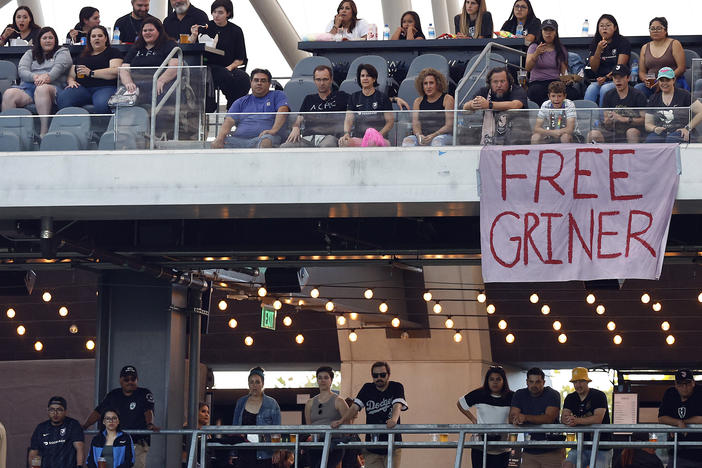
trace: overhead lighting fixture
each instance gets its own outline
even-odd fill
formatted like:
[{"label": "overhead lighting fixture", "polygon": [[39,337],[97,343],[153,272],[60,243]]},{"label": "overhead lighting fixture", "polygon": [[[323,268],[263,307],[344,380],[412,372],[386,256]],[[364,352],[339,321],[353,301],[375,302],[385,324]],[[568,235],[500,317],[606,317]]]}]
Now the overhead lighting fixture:
[{"label": "overhead lighting fixture", "polygon": [[476,298],[479,303],[485,303],[487,298],[485,293],[482,291],[480,291],[477,296],[477,298]]},{"label": "overhead lighting fixture", "polygon": [[254,344],[254,340],[253,337],[249,336],[246,336],[244,340],[245,345],[250,347],[251,346]]},{"label": "overhead lighting fixture", "polygon": [[555,331],[560,331],[562,327],[562,323],[559,321],[557,320],[553,322],[552,326]]},{"label": "overhead lighting fixture", "polygon": [[6,312],[6,314],[8,318],[13,319],[16,315],[16,311],[12,308],[8,308]]},{"label": "overhead lighting fixture", "polygon": [[498,322],[498,328],[502,330],[504,330],[506,329],[508,325],[506,320],[503,319]]},{"label": "overhead lighting fixture", "polygon": [[276,310],[280,310],[282,307],[282,303],[280,300],[276,299],[273,303],[273,308]]},{"label": "overhead lighting fixture", "polygon": [[87,350],[91,351],[95,349],[96,344],[94,340],[91,339],[86,341],[85,346]]},{"label": "overhead lighting fixture", "polygon": [[605,309],[606,310],[604,305],[601,304],[596,307],[596,312],[598,315],[602,315],[605,313]]},{"label": "overhead lighting fixture", "polygon": [[19,325],[18,327],[17,325],[16,331],[18,335],[22,336],[26,333],[26,329],[23,325]]},{"label": "overhead lighting fixture", "polygon": [[333,311],[335,307],[334,303],[331,299],[327,301],[325,305],[325,309],[329,312],[331,312]]},{"label": "overhead lighting fixture", "polygon": [[391,320],[391,324],[394,328],[398,328],[400,325],[400,319],[396,317],[395,317]]},{"label": "overhead lighting fixture", "polygon": [[671,327],[669,322],[667,321],[663,321],[661,324],[661,329],[664,331],[668,331]]},{"label": "overhead lighting fixture", "polygon": [[364,291],[364,297],[369,300],[373,298],[374,294],[374,291],[371,289],[369,288]]},{"label": "overhead lighting fixture", "polygon": [[43,343],[40,341],[36,341],[34,344],[34,349],[38,352],[42,351],[43,349]]},{"label": "overhead lighting fixture", "polygon": [[228,326],[233,329],[237,327],[238,325],[238,323],[236,319],[235,318],[231,318],[228,322]]},{"label": "overhead lighting fixture", "polygon": [[647,304],[650,302],[651,298],[649,294],[647,293],[643,293],[640,299],[643,304]]},{"label": "overhead lighting fixture", "polygon": [[586,302],[591,305],[595,303],[596,299],[595,295],[591,293],[586,296]]},{"label": "overhead lighting fixture", "polygon": [[660,302],[656,302],[652,304],[652,307],[653,311],[658,312],[662,310],[662,306]]},{"label": "overhead lighting fixture", "polygon": [[292,319],[290,316],[286,316],[283,318],[283,322],[284,326],[289,327],[292,325]]},{"label": "overhead lighting fixture", "polygon": [[69,326],[69,332],[72,334],[77,334],[79,330],[78,329],[77,325],[73,324]]},{"label": "overhead lighting fixture", "polygon": [[493,304],[489,304],[486,308],[487,313],[491,315],[495,313],[496,312],[496,308]]},{"label": "overhead lighting fixture", "polygon": [[438,314],[442,312],[442,308],[441,304],[437,301],[434,305],[433,308],[433,312],[436,314]]},{"label": "overhead lighting fixture", "polygon": [[674,336],[672,335],[668,335],[666,338],[666,343],[669,345],[673,345],[675,342],[676,341]]},{"label": "overhead lighting fixture", "polygon": [[558,336],[558,342],[562,344],[565,344],[567,341],[567,335],[564,333],[563,333]]},{"label": "overhead lighting fixture", "polygon": [[550,312],[550,308],[548,305],[544,304],[541,309],[541,313],[544,315],[548,315]]},{"label": "overhead lighting fixture", "polygon": [[609,331],[614,331],[616,328],[616,323],[613,321],[609,321],[606,326]]},{"label": "overhead lighting fixture", "polygon": [[515,335],[511,333],[510,333],[506,335],[505,340],[508,344],[510,344],[514,343],[515,339]]},{"label": "overhead lighting fixture", "polygon": [[454,322],[450,316],[445,320],[444,326],[445,325],[446,328],[451,329],[454,327]]},{"label": "overhead lighting fixture", "polygon": [[532,293],[529,298],[529,301],[533,304],[535,304],[539,302],[539,297],[537,293]]},{"label": "overhead lighting fixture", "polygon": [[698,296],[697,298],[698,302],[702,303],[702,291]]},{"label": "overhead lighting fixture", "polygon": [[381,313],[386,313],[389,309],[389,307],[387,303],[383,301],[379,304],[378,309]]},{"label": "overhead lighting fixture", "polygon": [[433,297],[431,292],[427,290],[427,291],[424,292],[422,296],[425,301],[425,302],[429,302],[432,300],[432,296]]},{"label": "overhead lighting fixture", "polygon": [[226,301],[227,300],[220,300],[218,304],[218,307],[220,311],[224,311],[227,309],[228,305]]},{"label": "overhead lighting fixture", "polygon": [[337,318],[337,324],[340,326],[344,326],[346,323],[346,318],[343,316],[345,315],[339,315]]},{"label": "overhead lighting fixture", "polygon": [[353,330],[349,333],[348,338],[350,342],[355,342],[358,340],[358,336],[356,332]]},{"label": "overhead lighting fixture", "polygon": [[454,342],[459,343],[462,341],[463,337],[460,331],[456,331],[453,336],[453,338]]},{"label": "overhead lighting fixture", "polygon": [[317,288],[313,288],[310,292],[310,296],[313,298],[318,298],[320,295],[319,289]]},{"label": "overhead lighting fixture", "polygon": [[262,286],[258,288],[257,293],[259,297],[264,297],[267,295],[267,291],[265,287]]},{"label": "overhead lighting fixture", "polygon": [[52,298],[52,296],[50,292],[46,291],[42,294],[42,300],[45,302],[50,302]]},{"label": "overhead lighting fixture", "polygon": [[354,312],[352,312],[349,314],[349,318],[352,320],[357,320],[358,318],[358,313]]},{"label": "overhead lighting fixture", "polygon": [[615,345],[620,345],[622,342],[622,337],[618,334],[613,337],[613,341]]},{"label": "overhead lighting fixture", "polygon": [[304,336],[302,334],[298,334],[295,338],[296,343],[298,344],[302,344],[304,341]]}]

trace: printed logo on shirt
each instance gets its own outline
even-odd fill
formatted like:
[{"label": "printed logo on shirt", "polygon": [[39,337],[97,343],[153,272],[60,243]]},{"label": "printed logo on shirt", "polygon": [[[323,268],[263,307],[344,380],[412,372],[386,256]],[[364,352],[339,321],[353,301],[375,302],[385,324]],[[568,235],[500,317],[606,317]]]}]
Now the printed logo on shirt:
[{"label": "printed logo on shirt", "polygon": [[60,436],[65,436],[66,432],[66,428],[61,428],[59,432],[60,434]]},{"label": "printed logo on shirt", "polygon": [[375,111],[378,107],[378,103],[377,102],[373,102],[372,105],[372,107]]},{"label": "printed logo on shirt", "polygon": [[269,106],[267,107],[271,106],[271,102],[269,101],[267,101],[266,104],[266,106]]},{"label": "printed logo on shirt", "polygon": [[678,408],[678,414],[680,418],[681,419],[685,419],[686,413],[687,408],[683,406]]},{"label": "printed logo on shirt", "polygon": [[129,406],[130,411],[131,410],[134,410],[136,408],[136,404],[135,402],[131,402]]},{"label": "printed logo on shirt", "polygon": [[388,412],[392,405],[392,398],[385,398],[379,402],[371,401],[366,401],[366,415]]},{"label": "printed logo on shirt", "polygon": [[154,398],[152,393],[148,393],[146,396],[146,398],[147,402],[152,403],[154,403]]}]

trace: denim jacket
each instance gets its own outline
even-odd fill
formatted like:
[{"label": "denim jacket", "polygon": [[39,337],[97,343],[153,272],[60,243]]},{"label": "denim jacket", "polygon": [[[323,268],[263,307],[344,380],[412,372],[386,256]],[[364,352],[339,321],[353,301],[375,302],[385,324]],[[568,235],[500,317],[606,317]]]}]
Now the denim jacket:
[{"label": "denim jacket", "polygon": [[[280,408],[276,400],[264,394],[262,404],[256,418],[256,426],[275,425],[281,425],[281,413]],[[247,395],[237,400],[234,412],[233,425],[238,426],[242,425],[242,420],[244,409],[250,395]],[[257,450],[257,459],[271,459],[274,451],[266,450]],[[270,434],[265,434],[261,436],[261,441],[270,442]]]}]

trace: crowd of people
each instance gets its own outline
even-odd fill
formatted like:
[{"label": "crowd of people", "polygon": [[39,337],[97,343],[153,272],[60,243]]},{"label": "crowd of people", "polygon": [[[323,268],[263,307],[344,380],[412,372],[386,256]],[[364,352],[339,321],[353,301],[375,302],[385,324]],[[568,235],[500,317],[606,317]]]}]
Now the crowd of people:
[{"label": "crowd of people", "polygon": [[[61,396],[50,397],[48,404],[48,419],[37,426],[32,436],[28,456],[29,466],[56,468],[90,467],[95,468],[145,468],[151,438],[147,435],[128,435],[124,430],[135,429],[161,431],[154,423],[154,396],[147,388],[138,387],[137,369],[129,364],[120,371],[120,387],[110,391],[82,425],[76,420],[67,416],[67,401]],[[513,424],[516,432],[523,432],[527,441],[564,441],[569,427],[611,424],[606,393],[591,386],[587,368],[575,366],[570,377],[574,388],[561,403],[561,393],[546,385],[545,374],[539,367],[527,370],[525,388],[510,390],[505,370],[500,366],[491,366],[485,374],[483,385],[458,399],[457,408],[471,424]],[[402,383],[391,380],[390,365],[383,360],[371,364],[371,381],[362,386],[355,398],[343,398],[331,390],[335,371],[326,365],[316,370],[319,393],[307,401],[304,408],[304,423],[310,425],[327,425],[335,429],[354,422],[361,411],[365,410],[366,424],[383,425],[392,430],[401,423],[401,413],[409,409]],[[326,465],[322,464],[322,449],[303,449],[300,453],[262,447],[255,450],[227,450],[223,453],[206,452],[207,468],[234,466],[241,468],[291,468],[299,455],[298,465],[313,468],[385,468],[388,463],[388,449],[371,447],[360,450],[343,448],[339,443],[360,440],[358,436],[340,433],[333,435]],[[675,374],[675,386],[666,390],[658,409],[658,423],[684,429],[689,424],[702,424],[702,393],[696,388],[693,371],[681,368]],[[255,366],[248,374],[248,393],[235,402],[232,426],[281,426],[281,410],[277,401],[264,393],[265,370]],[[524,468],[575,468],[579,457],[587,467],[592,456],[592,449],[566,451],[564,447],[527,446],[522,449],[520,466]],[[625,448],[613,462],[613,449],[600,447],[595,454],[595,468],[643,468],[664,467],[654,450],[645,448]],[[475,447],[471,452],[472,468],[490,468],[507,468],[513,453],[510,447],[488,447],[487,455]],[[702,448],[685,446],[669,450],[670,459],[676,458],[677,468],[697,468],[702,457]],[[281,440],[281,434],[237,435],[219,436],[224,444],[235,444],[242,442],[275,442]],[[197,428],[210,425],[210,406],[205,403],[199,403]],[[530,432],[529,426],[563,423],[563,430],[551,432]],[[86,451],[83,430],[100,422],[99,431]],[[702,432],[677,433],[678,442],[702,442]],[[368,442],[388,441],[388,433],[370,433],[365,436]],[[402,463],[402,448],[393,448],[392,467],[399,468]],[[310,442],[324,441],[324,436],[296,434]],[[488,441],[508,441],[509,434],[488,435]],[[188,460],[188,443],[183,441],[183,464]],[[602,432],[599,441],[612,441],[612,433]],[[394,440],[401,443],[403,434],[396,433]],[[593,433],[585,433],[585,440],[593,441]],[[472,440],[482,440],[480,434],[474,434]],[[642,440],[637,433],[633,440]]]}]

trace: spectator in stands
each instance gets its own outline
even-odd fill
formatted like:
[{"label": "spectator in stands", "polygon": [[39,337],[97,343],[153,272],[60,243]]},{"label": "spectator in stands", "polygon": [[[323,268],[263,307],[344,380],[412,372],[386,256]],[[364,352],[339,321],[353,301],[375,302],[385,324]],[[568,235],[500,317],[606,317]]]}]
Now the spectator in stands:
[{"label": "spectator in stands", "polygon": [[530,0],[516,0],[513,6],[513,10],[509,18],[503,25],[501,31],[507,31],[518,37],[525,37],[525,44],[531,44],[536,38],[541,26],[541,21],[535,15]]},{"label": "spectator in stands", "polygon": [[454,17],[454,27],[457,38],[491,38],[493,33],[493,22],[491,14],[487,9],[486,4],[486,0],[465,0],[460,13]]},{"label": "spectator in stands", "polygon": [[[234,415],[232,424],[238,426],[243,425],[252,426],[281,425],[281,409],[275,399],[264,394],[263,388],[265,379],[264,370],[260,367],[251,368],[248,378],[249,393],[237,400],[234,411]],[[259,450],[240,450],[238,454],[238,462],[237,466],[263,468],[270,468],[272,464],[273,452],[267,449]],[[272,437],[268,434],[262,434],[257,437],[261,442],[270,442]]]},{"label": "spectator in stands", "polygon": [[[548,98],[548,89],[550,84],[556,81],[560,81],[562,76],[566,75],[568,71],[568,54],[566,48],[562,45],[558,33],[558,23],[552,19],[547,19],[542,22],[541,29],[537,35],[537,40],[528,46],[525,68],[531,73],[527,92],[528,98],[541,106]],[[577,99],[577,94],[571,85],[566,88],[569,100]]]},{"label": "spectator in stands", "polygon": [[698,99],[691,103],[690,109],[693,116],[689,124],[684,127],[681,131],[684,141],[693,141],[693,133],[697,133],[696,128],[702,121],[702,99]]},{"label": "spectator in stands", "polygon": [[[136,367],[128,365],[122,368],[120,372],[120,387],[110,391],[103,400],[90,414],[83,425],[84,430],[99,420],[101,416],[108,409],[117,410],[123,429],[150,430],[157,432],[161,429],[153,423],[154,417],[154,396],[148,388],[138,387],[138,377]],[[150,444],[150,435],[135,435],[132,437],[134,444],[134,468],[146,468],[146,458]]]},{"label": "spectator in stands", "polygon": [[[326,65],[318,65],[313,72],[314,81],[317,88],[317,93],[308,95],[304,99],[300,108],[300,113],[306,113],[298,116],[286,141],[281,147],[338,147],[338,139],[343,133],[344,112],[348,105],[349,95],[345,92],[332,89],[333,78],[332,69]],[[319,115],[313,115],[309,113],[319,113]],[[331,114],[336,111],[340,114]]]},{"label": "spectator in stands", "polygon": [[98,468],[98,459],[105,458],[107,462],[107,468],[129,468],[133,466],[134,462],[134,447],[132,439],[129,435],[123,432],[120,423],[119,413],[113,409],[106,409],[102,415],[102,422],[104,426],[103,430],[93,437],[87,459],[87,464],[88,468]]},{"label": "spectator in stands", "polygon": [[[200,9],[192,5],[189,0],[169,0],[173,10],[163,21],[164,28],[168,36],[178,41],[181,35],[185,35],[190,36],[194,25],[203,25],[207,24],[208,20],[206,13]],[[189,42],[197,42],[197,36],[195,40]]]},{"label": "spectator in stands", "polygon": [[94,114],[106,114],[111,112],[107,102],[116,90],[118,69],[123,62],[121,53],[115,48],[111,47],[107,29],[103,26],[95,26],[89,32],[89,41],[80,55],[76,59],[76,65],[70,69],[67,82],[67,88],[58,94],[57,102],[59,109],[72,106],[83,106],[89,104],[94,105]]},{"label": "spectator in stands", "polygon": [[[378,73],[375,67],[369,64],[360,64],[357,70],[357,82],[362,89],[352,94],[350,98],[344,123],[344,134],[339,140],[339,146],[343,147],[348,146],[363,146],[363,140],[367,140],[365,146],[389,146],[388,135],[394,124],[395,119],[392,110],[391,100],[382,92],[376,89],[377,85]],[[368,142],[374,134],[373,130],[379,132],[385,142],[374,142],[370,145]]]},{"label": "spectator in stands", "polygon": [[602,106],[604,97],[614,86],[611,73],[617,64],[628,65],[631,53],[631,47],[629,41],[619,33],[617,20],[610,14],[604,14],[598,19],[596,33],[590,45],[588,59],[590,70],[588,78],[593,80],[586,90],[584,98],[597,103]]},{"label": "spectator in stands", "polygon": [[[251,87],[252,93],[235,101],[228,112],[217,136],[212,144],[212,148],[269,148],[279,145],[282,137],[278,133],[282,128],[286,121],[289,108],[287,98],[282,91],[270,90],[272,76],[268,70],[256,68],[251,72]],[[236,130],[230,134],[233,125],[236,125]]]},{"label": "spectator in stands", "polygon": [[[500,366],[491,366],[486,373],[482,387],[474,390],[459,399],[457,405],[459,411],[465,415],[472,424],[508,424],[511,404],[514,393],[510,390],[504,369]],[[509,461],[510,448],[488,448],[486,468],[507,468]],[[483,451],[478,449],[471,449],[472,468],[483,468]],[[488,440],[507,440],[507,434],[502,435],[488,436]],[[475,408],[475,415],[471,408]]]},{"label": "spectator in stands", "polygon": [[205,34],[213,38],[218,37],[216,48],[223,51],[224,55],[206,53],[208,66],[214,85],[222,91],[227,101],[227,110],[238,99],[246,95],[250,88],[250,79],[245,70],[248,61],[247,56],[243,31],[239,26],[229,21],[233,16],[233,6],[231,0],[215,0],[211,6],[212,21],[206,22],[204,26],[192,25],[190,41],[195,43],[198,34]]},{"label": "spectator in stands", "polygon": [[392,40],[408,40],[425,39],[425,36],[422,30],[421,23],[419,16],[415,11],[406,11],[401,17],[401,24],[395,31],[390,38]]},{"label": "spectator in stands", "polygon": [[523,127],[528,121],[527,115],[510,114],[506,111],[517,109],[528,109],[526,90],[519,86],[514,86],[514,79],[505,67],[495,67],[489,71],[486,81],[487,86],[480,89],[475,97],[464,104],[463,109],[470,112],[484,111],[481,140],[481,144],[517,144],[522,138],[525,129]]},{"label": "spectator in stands", "polygon": [[543,103],[538,113],[531,139],[531,144],[548,143],[569,143],[577,140],[578,134],[576,120],[576,111],[574,103],[570,100],[566,98],[566,87],[564,83],[560,81],[553,81],[548,88],[548,95],[549,99]]},{"label": "spectator in stands", "polygon": [[[204,402],[199,402],[198,407],[197,429],[200,429],[204,426],[210,425],[210,406]],[[186,435],[183,436],[182,463],[182,468],[187,468],[187,461],[188,461],[190,437]],[[202,435],[200,435],[195,442],[197,447],[196,452],[196,460],[200,461],[200,451],[201,447],[200,443]],[[211,447],[208,447],[207,454],[207,458],[208,464],[204,467],[196,466],[200,468],[211,468],[209,463],[214,457],[211,456]],[[208,441],[212,439],[212,434],[207,434],[206,438]],[[187,423],[182,426],[185,429],[189,428]]]},{"label": "spectator in stands", "polygon": [[668,37],[668,23],[665,17],[655,17],[649,23],[649,29],[651,41],[642,46],[639,61],[639,77],[641,82],[635,86],[648,98],[660,88],[654,79],[661,68],[668,67],[674,70],[677,86],[689,90],[689,86],[684,77],[686,69],[686,62],[684,50],[679,40]]},{"label": "spectator in stands", "polygon": [[[587,368],[577,367],[573,369],[571,381],[576,391],[567,395],[564,401],[562,415],[562,423],[572,427],[579,426],[587,426],[595,424],[610,424],[610,419],[607,400],[605,393],[599,390],[589,388],[589,380]],[[587,465],[591,457],[592,449],[584,449],[581,454],[577,450],[571,449],[562,468],[574,468],[577,462],[577,457],[581,457],[583,465]],[[590,468],[605,468],[609,466],[612,453],[611,449],[597,450],[596,459],[596,466]],[[600,441],[612,441],[612,433],[602,432],[600,436]],[[592,441],[593,433],[585,433],[585,440]]]},{"label": "spectator in stands", "polygon": [[[690,424],[702,424],[702,391],[697,390],[692,371],[688,369],[680,369],[675,374],[675,386],[667,389],[660,404],[658,416],[658,423],[683,428]],[[702,433],[677,433],[678,441],[698,442],[697,447],[677,447],[677,468],[689,468],[698,467],[702,458],[702,450],[699,443],[702,439]],[[672,466],[672,461],[674,452],[672,447],[669,451],[669,461],[668,466]],[[668,434],[671,441],[673,434]]]},{"label": "spectator in stands", "polygon": [[79,22],[70,30],[66,36],[67,41],[69,38],[72,43],[79,43],[82,38],[86,38],[86,42],[88,42],[89,34],[92,29],[100,24],[100,13],[98,9],[93,7],[88,6],[82,8],[79,13]]},{"label": "spectator in stands", "polygon": [[[621,451],[620,456],[613,464],[613,468],[664,468],[663,464],[656,454],[654,448],[644,447],[637,447],[635,448],[626,448]],[[649,440],[648,433],[634,432],[632,438],[633,441],[643,442]]]},{"label": "spectator in stands", "polygon": [[662,110],[648,109],[645,118],[645,129],[649,134],[646,139],[646,143],[659,143],[663,142],[676,143],[687,141],[684,137],[689,137],[689,132],[685,131],[689,123],[689,112],[687,108],[691,105],[691,96],[689,92],[675,86],[675,73],[669,66],[659,69],[658,76],[658,83],[659,91],[649,98],[647,106],[651,108],[663,108]]},{"label": "spectator in stands", "polygon": [[642,93],[632,87],[629,83],[630,71],[626,64],[618,64],[611,73],[615,87],[606,94],[603,101],[604,115],[601,128],[591,130],[587,137],[587,141],[602,143],[606,141],[616,143],[639,143],[643,134],[645,111],[634,109],[646,107],[647,103]]},{"label": "spectator in stands", "polygon": [[[336,428],[343,424],[351,422],[361,409],[366,409],[366,424],[385,424],[388,429],[394,428],[400,421],[400,412],[408,410],[403,384],[390,380],[390,367],[387,362],[379,361],[372,364],[371,373],[374,383],[365,383],[354,400],[354,404],[350,406],[342,418],[331,423],[331,428]],[[386,448],[373,448],[364,450],[365,468],[384,468],[388,465]],[[401,449],[393,449],[393,468],[398,468],[401,463]],[[389,440],[387,434],[366,434],[366,441],[378,440],[383,441]],[[395,441],[402,441],[401,434],[396,434]]]},{"label": "spectator in stands", "polygon": [[333,35],[341,35],[342,39],[347,40],[355,40],[366,39],[369,28],[369,24],[365,20],[357,18],[358,11],[354,0],[342,0],[337,8],[337,14],[331,22],[327,26],[325,30]]},{"label": "spectator in stands", "polygon": [[[407,137],[402,141],[402,146],[428,146],[446,146],[452,143],[453,116],[454,100],[452,96],[448,94],[448,83],[446,77],[436,69],[426,68],[420,72],[415,81],[415,87],[419,95],[413,103],[412,126],[414,134]],[[418,112],[420,111],[436,111],[434,112]]]},{"label": "spectator in stands", "polygon": [[35,23],[32,11],[28,6],[18,6],[13,15],[13,23],[6,26],[5,30],[0,37],[0,46],[5,45],[9,45],[10,39],[21,39],[27,41],[29,45],[33,45],[37,38],[41,27]]},{"label": "spectator in stands", "polygon": [[[306,402],[305,407],[305,423],[312,425],[328,425],[335,421],[340,419],[348,410],[348,406],[344,400],[336,394],[331,391],[332,384],[334,376],[334,372],[332,368],[327,366],[322,366],[317,369],[316,376],[319,389],[319,394]],[[332,467],[336,467],[343,460],[344,449],[335,449],[330,452],[328,456],[327,466]],[[310,468],[320,468],[321,464],[321,449],[312,449],[309,451],[310,461]],[[341,440],[338,436],[332,436],[332,444]]]},{"label": "spectator in stands", "polygon": [[[534,367],[528,370],[526,380],[527,388],[517,390],[513,396],[509,418],[511,423],[518,426],[549,424],[558,423],[561,404],[561,398],[560,393],[549,386],[545,386],[545,373],[539,368]],[[561,448],[537,448],[525,447],[522,453],[521,468],[560,468],[565,456],[565,450]],[[562,435],[546,433],[531,433],[531,441],[558,440],[565,440]]]},{"label": "spectator in stands", "polygon": [[65,398],[58,396],[54,396],[49,399],[48,406],[48,413],[49,419],[37,425],[31,437],[30,448],[28,455],[28,466],[38,466],[31,461],[37,457],[41,457],[41,466],[47,468],[58,468],[82,466],[84,458],[84,434],[79,422],[67,416],[67,406]]},{"label": "spectator in stands", "polygon": [[56,33],[52,27],[45,27],[40,29],[38,36],[31,49],[26,51],[20,60],[18,67],[18,73],[21,81],[19,86],[15,86],[5,91],[2,97],[2,110],[24,107],[32,103],[36,105],[37,112],[40,116],[41,128],[40,133],[42,137],[47,133],[49,125],[49,118],[59,89],[63,89],[66,85],[66,79],[72,63],[71,55],[67,48],[60,46]]},{"label": "spectator in stands", "polygon": [[[139,36],[134,44],[125,56],[123,64],[119,71],[121,81],[129,92],[135,92],[139,88],[140,101],[151,103],[152,87],[152,77],[156,68],[148,68],[131,72],[131,68],[148,67],[159,67],[177,44],[168,37],[160,20],[154,17],[150,16],[143,20]],[[178,62],[177,58],[172,57],[168,63],[169,67],[158,77],[156,93],[160,95],[167,91],[167,85],[176,78]]]},{"label": "spectator in stands", "polygon": [[142,25],[145,19],[151,17],[148,12],[150,5],[150,0],[131,0],[133,11],[117,19],[114,25],[114,30],[119,29],[120,33],[120,41],[123,43],[134,43],[137,39],[142,29]]}]

